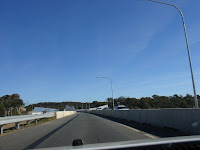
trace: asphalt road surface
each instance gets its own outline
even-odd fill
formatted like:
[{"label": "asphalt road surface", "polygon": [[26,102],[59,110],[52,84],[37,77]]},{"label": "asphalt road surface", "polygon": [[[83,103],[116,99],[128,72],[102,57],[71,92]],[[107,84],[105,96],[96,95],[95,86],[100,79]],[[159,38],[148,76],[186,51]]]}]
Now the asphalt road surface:
[{"label": "asphalt road surface", "polygon": [[64,146],[71,146],[73,140],[78,139],[82,139],[85,144],[89,144],[102,143],[122,141],[149,139],[156,138],[156,137],[141,131],[124,125],[98,116],[86,113],[76,113],[76,114],[42,124],[32,127],[17,131],[17,132],[2,136],[0,136],[0,150],[9,150],[16,149],[14,150],[41,148],[55,147]]}]

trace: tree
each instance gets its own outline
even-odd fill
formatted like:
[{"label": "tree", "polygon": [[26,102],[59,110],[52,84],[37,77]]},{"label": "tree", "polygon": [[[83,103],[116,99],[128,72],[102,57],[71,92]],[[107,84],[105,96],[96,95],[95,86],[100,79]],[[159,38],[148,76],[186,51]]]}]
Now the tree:
[{"label": "tree", "polygon": [[2,116],[3,115],[4,107],[3,103],[4,102],[0,101],[0,116]]},{"label": "tree", "polygon": [[5,95],[1,97],[0,98],[0,106],[2,110],[6,112],[6,115],[16,115],[21,114],[20,107],[24,105],[23,100],[20,99],[20,95],[18,94],[14,94],[10,95]]},{"label": "tree", "polygon": [[151,108],[149,104],[149,98],[143,98],[143,96],[140,100],[139,107],[142,109],[147,109]]},{"label": "tree", "polygon": [[126,104],[126,98],[122,96],[119,97],[114,100],[118,103],[117,104],[127,105]]},{"label": "tree", "polygon": [[134,98],[126,98],[126,107],[127,107],[131,109],[135,109],[139,108],[140,101],[138,99]]},{"label": "tree", "polygon": [[[112,98],[108,98],[106,99],[108,103],[108,107],[113,108],[113,99]],[[116,102],[115,98],[114,101]],[[116,106],[116,103],[115,104]]]},{"label": "tree", "polygon": [[186,96],[184,98],[185,102],[186,101],[188,109],[189,108],[190,108],[194,107],[195,103],[194,102],[194,97],[192,95],[188,94],[186,94]]}]

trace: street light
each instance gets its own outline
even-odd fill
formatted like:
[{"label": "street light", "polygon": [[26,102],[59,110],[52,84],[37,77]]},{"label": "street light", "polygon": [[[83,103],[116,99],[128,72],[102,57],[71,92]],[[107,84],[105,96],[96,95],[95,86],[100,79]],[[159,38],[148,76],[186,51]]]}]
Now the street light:
[{"label": "street light", "polygon": [[109,80],[111,85],[112,96],[113,104],[113,111],[114,109],[114,103],[113,92],[112,83],[112,79],[111,79],[107,77],[95,77],[98,78],[105,78]]},{"label": "street light", "polygon": [[198,103],[197,97],[196,93],[194,80],[193,73],[192,64],[191,59],[189,46],[188,41],[186,29],[184,18],[183,14],[180,9],[176,6],[172,4],[162,2],[151,0],[146,0],[148,1],[157,3],[171,6],[177,9],[179,12],[182,18],[183,25],[185,36],[187,48],[188,55],[190,67],[191,76],[192,80],[193,90],[194,94],[195,106],[197,108],[199,108]]}]

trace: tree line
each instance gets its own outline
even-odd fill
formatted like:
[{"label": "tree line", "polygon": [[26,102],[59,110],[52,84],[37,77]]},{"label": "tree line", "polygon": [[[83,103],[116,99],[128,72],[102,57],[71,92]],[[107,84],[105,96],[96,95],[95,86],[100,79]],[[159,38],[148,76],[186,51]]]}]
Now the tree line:
[{"label": "tree line", "polygon": [[[194,98],[192,95],[188,94],[187,94],[184,96],[175,94],[172,96],[164,96],[154,95],[151,97],[144,97],[137,99],[138,98],[125,97],[121,96],[117,98],[114,99],[115,106],[119,105],[125,105],[127,108],[132,109],[150,109],[169,108],[192,108],[195,106],[194,102]],[[112,98],[107,98],[106,101],[102,102],[98,101],[94,101],[89,104],[90,103],[72,102],[43,102],[27,106],[27,110],[31,111],[33,107],[40,107],[53,108],[61,110],[64,110],[65,106],[67,105],[75,107],[77,109],[85,109],[97,107],[108,104],[111,109],[112,107]],[[197,94],[197,98],[200,99],[200,96],[198,95]]]},{"label": "tree line", "polygon": [[87,103],[85,102],[81,103],[83,102],[41,102],[39,103],[26,106],[27,111],[33,111],[31,110],[35,108],[33,107],[39,107],[50,108],[54,108],[60,110],[65,110],[63,109],[67,106],[65,105],[72,106],[76,109],[83,109],[81,108],[85,109],[87,108],[88,110],[89,106],[91,108],[98,107],[104,105],[108,104],[106,103],[108,102],[102,102],[94,101],[89,103],[88,101]]},{"label": "tree line", "polygon": [[[192,95],[188,94],[185,96],[175,94],[172,96],[164,96],[154,95],[151,97],[143,97],[139,99],[135,98],[125,97],[121,96],[117,98],[114,99],[115,106],[119,104],[124,105],[130,109],[150,109],[167,108],[193,108],[195,105],[194,101],[194,97]],[[112,108],[112,98],[107,98],[107,102],[108,102],[110,108]],[[197,96],[198,102],[200,98],[200,97],[198,94]]]},{"label": "tree line", "polygon": [[[164,96],[154,95],[151,97],[143,97],[138,99],[138,98],[125,97],[121,96],[117,98],[114,99],[115,106],[121,104],[119,105],[124,105],[130,109],[148,109],[169,108],[192,108],[195,106],[194,102],[194,98],[191,94],[187,94],[184,96],[175,94],[172,96]],[[112,107],[112,98],[107,98],[104,102],[96,101],[94,101],[89,103],[83,102],[85,103],[79,102],[41,102],[39,103],[26,106],[26,112],[31,111],[35,107],[56,108],[54,109],[64,110],[65,106],[67,105],[75,107],[77,109],[85,109],[92,108],[108,104],[111,109]],[[6,116],[18,115],[22,114],[24,110],[23,109],[24,103],[19,94],[13,94],[11,95],[5,95],[1,97],[0,98],[0,116],[1,114],[1,117],[4,112]],[[200,99],[200,95],[197,95],[198,100]]]}]

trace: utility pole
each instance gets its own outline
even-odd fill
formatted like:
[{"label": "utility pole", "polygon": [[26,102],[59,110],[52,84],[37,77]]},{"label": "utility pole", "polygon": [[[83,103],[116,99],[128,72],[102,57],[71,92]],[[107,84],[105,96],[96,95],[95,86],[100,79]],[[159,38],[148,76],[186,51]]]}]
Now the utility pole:
[{"label": "utility pole", "polygon": [[113,111],[114,109],[114,101],[113,90],[112,83],[112,79],[107,77],[95,77],[98,78],[104,78],[109,80],[110,82],[111,89],[112,95],[112,99],[113,105],[112,103],[113,107]]}]

